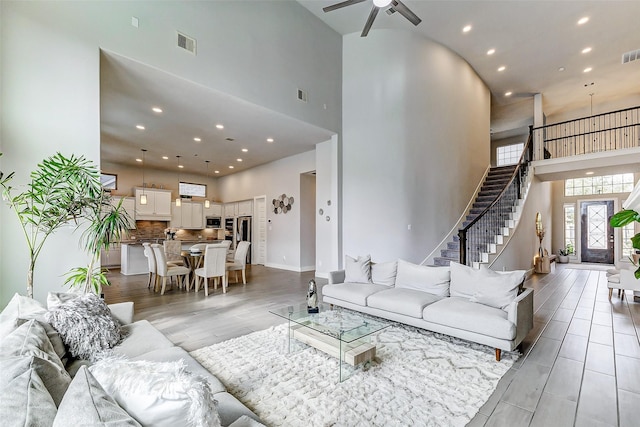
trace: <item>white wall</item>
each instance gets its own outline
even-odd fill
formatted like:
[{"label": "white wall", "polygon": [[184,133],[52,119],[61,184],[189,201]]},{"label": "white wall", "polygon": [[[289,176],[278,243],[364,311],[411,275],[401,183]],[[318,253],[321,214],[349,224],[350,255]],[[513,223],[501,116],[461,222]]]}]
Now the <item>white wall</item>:
[{"label": "white wall", "polygon": [[[296,271],[302,271],[300,242],[301,242],[300,228],[301,220],[300,204],[301,197],[300,174],[315,170],[315,151],[303,153],[217,179],[222,200],[227,201],[250,199],[258,195],[267,195],[267,255],[266,266]],[[270,209],[272,200],[282,194],[295,197],[291,212],[276,214]]]},{"label": "white wall", "polygon": [[315,213],[316,209],[316,177],[308,173],[304,173],[300,175],[300,197],[299,201],[300,215],[300,268],[304,271],[314,271],[316,262],[316,217]]},{"label": "white wall", "polygon": [[[21,2],[1,1],[0,50],[2,95],[1,142],[5,155],[2,165],[17,171],[16,184],[25,183],[29,173],[40,160],[59,151],[66,154],[84,155],[98,163],[100,138],[99,109],[99,49],[105,49],[312,124],[339,132],[341,120],[341,37],[296,2],[232,1],[198,2],[167,1],[159,2],[134,1],[56,2],[43,1]],[[59,290],[63,280],[60,276],[71,267],[84,264],[84,255],[77,247],[78,236],[62,229],[45,248],[35,272],[35,297],[43,301],[48,290]],[[15,291],[25,292],[27,264],[26,246],[15,222],[3,204],[0,249],[2,254],[11,253],[0,260],[0,306],[4,305]],[[174,46],[177,29],[198,39],[198,56],[192,56]],[[298,86],[309,93],[309,102],[302,107],[295,97]],[[130,25],[132,15],[139,18],[140,26],[136,29]]]},{"label": "white wall", "polygon": [[[316,145],[316,212],[318,216],[316,224],[316,276],[328,278],[328,273],[338,269],[340,265],[340,249],[341,245],[340,234],[340,207],[338,166],[339,156],[338,137],[334,136],[332,140]],[[322,209],[322,215],[318,212]]]},{"label": "white wall", "polygon": [[457,55],[440,45],[416,34],[392,30],[373,30],[365,39],[354,33],[344,37],[343,54],[343,221],[344,253],[350,255],[371,254],[374,260],[381,261],[402,258],[419,263],[437,244],[458,219],[489,163],[490,94],[487,88],[469,65]]}]

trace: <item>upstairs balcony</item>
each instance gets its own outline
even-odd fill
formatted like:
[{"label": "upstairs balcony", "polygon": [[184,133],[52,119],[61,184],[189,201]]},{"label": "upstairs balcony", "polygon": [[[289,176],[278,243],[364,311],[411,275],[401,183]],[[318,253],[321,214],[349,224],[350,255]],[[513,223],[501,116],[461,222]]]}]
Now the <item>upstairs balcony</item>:
[{"label": "upstairs balcony", "polygon": [[531,129],[533,147],[533,166],[535,175],[542,181],[552,181],[559,180],[593,171],[599,175],[613,174],[628,171],[640,171],[640,106],[544,126]]}]

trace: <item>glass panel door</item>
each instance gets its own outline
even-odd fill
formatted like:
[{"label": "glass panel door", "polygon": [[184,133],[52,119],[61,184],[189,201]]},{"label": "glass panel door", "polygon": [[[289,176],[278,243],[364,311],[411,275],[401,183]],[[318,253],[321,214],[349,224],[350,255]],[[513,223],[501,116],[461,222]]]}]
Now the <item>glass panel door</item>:
[{"label": "glass panel door", "polygon": [[613,214],[613,200],[595,201],[581,202],[581,258],[582,262],[613,264],[614,258],[614,239],[613,228],[609,225],[609,220]]}]

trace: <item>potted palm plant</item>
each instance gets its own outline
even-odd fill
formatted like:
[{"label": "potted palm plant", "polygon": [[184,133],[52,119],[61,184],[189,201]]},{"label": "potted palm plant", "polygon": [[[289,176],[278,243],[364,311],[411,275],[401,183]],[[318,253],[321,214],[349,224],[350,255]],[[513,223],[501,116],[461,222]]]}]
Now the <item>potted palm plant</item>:
[{"label": "potted palm plant", "polygon": [[[36,170],[30,173],[30,183],[17,187],[11,187],[13,172],[5,177],[0,172],[0,183],[3,198],[16,215],[20,226],[25,237],[29,253],[29,265],[27,273],[27,296],[33,298],[33,275],[38,257],[48,237],[61,227],[70,223],[75,223],[76,227],[87,226],[81,240],[92,257],[92,261],[85,271],[85,289],[98,278],[104,282],[103,276],[95,275],[96,247],[107,248],[119,235],[115,230],[129,219],[121,206],[110,206],[108,195],[104,194],[100,181],[99,170],[83,156],[78,157],[72,154],[69,158],[57,153],[38,164]],[[76,285],[78,276],[70,282]],[[81,270],[73,269],[77,273]]]},{"label": "potted palm plant", "polygon": [[[634,222],[640,222],[640,180],[634,188],[630,195],[622,205],[623,209],[611,217],[610,222],[611,226],[616,227],[621,227]],[[636,251],[640,249],[640,233],[636,233],[631,239],[632,246]],[[634,273],[636,279],[640,279],[640,266],[638,266],[634,263],[637,268]]]}]

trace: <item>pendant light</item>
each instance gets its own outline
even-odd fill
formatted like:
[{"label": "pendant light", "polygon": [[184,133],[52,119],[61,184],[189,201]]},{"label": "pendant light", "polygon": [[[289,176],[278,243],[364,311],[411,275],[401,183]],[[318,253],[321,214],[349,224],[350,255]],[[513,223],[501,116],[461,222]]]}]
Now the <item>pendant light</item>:
[{"label": "pendant light", "polygon": [[[178,183],[179,181],[178,190],[178,194],[180,191],[180,155],[177,155],[178,165]],[[181,206],[181,198],[179,193],[178,196],[175,201],[176,208]]]},{"label": "pendant light", "polygon": [[[210,209],[210,202],[208,198],[206,198],[204,202],[204,207],[208,209],[209,207]],[[205,161],[206,165],[206,176],[208,179],[208,170],[209,162],[211,162],[207,160]]]},{"label": "pendant light", "polygon": [[145,180],[145,154],[147,150],[145,149],[141,149],[142,153],[142,193],[140,196],[140,198],[139,202],[142,206],[147,204],[147,196],[145,192],[145,185],[146,187]]}]

